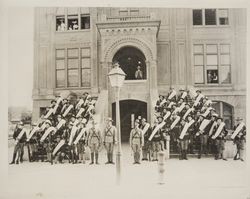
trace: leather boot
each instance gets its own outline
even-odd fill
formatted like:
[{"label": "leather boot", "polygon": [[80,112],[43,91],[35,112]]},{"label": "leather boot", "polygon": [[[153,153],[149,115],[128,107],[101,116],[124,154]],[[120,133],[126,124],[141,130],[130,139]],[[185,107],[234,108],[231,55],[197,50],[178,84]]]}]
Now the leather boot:
[{"label": "leather boot", "polygon": [[100,164],[98,162],[98,153],[95,153],[95,160],[96,164]]},{"label": "leather boot", "polygon": [[16,154],[15,152],[13,155],[13,157],[12,162],[9,164],[15,164]]},{"label": "leather boot", "polygon": [[90,164],[94,164],[94,153],[91,153],[91,160]]}]

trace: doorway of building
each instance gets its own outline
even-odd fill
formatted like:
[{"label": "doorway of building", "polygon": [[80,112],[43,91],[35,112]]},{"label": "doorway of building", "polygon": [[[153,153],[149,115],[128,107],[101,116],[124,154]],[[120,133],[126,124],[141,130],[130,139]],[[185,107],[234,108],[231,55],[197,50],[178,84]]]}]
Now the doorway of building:
[{"label": "doorway of building", "polygon": [[[130,132],[133,127],[134,123],[134,120],[140,116],[147,119],[147,103],[141,101],[135,100],[123,100],[121,101],[120,102],[120,115],[121,135],[121,141],[124,142],[129,142],[129,138]],[[112,103],[112,118],[113,118],[115,125],[116,123],[116,107],[115,103]]]}]

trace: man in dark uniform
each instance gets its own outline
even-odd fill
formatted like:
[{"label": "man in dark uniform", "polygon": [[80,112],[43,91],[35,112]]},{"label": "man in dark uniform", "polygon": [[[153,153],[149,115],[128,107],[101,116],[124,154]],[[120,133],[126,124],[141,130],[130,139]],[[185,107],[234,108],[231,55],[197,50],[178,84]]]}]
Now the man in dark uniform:
[{"label": "man in dark uniform", "polygon": [[[163,141],[163,134],[161,129],[158,129],[158,130],[154,135],[151,141],[152,141],[152,146],[153,156],[153,160],[151,161],[158,161],[158,152],[162,150],[162,146],[161,141]],[[157,122],[154,126],[153,125],[152,131],[152,133],[157,126],[158,125],[162,122],[162,117],[158,117]]]},{"label": "man in dark uniform", "polygon": [[225,149],[225,141],[226,143],[225,137],[227,136],[228,132],[225,127],[225,125],[222,129],[217,137],[214,137],[216,132],[217,132],[217,130],[220,126],[223,121],[221,117],[218,117],[217,120],[217,125],[214,130],[214,132],[212,138],[213,139],[215,139],[216,152],[215,155],[215,160],[219,159],[228,160],[224,157],[223,153]]},{"label": "man in dark uniform", "polygon": [[198,142],[200,146],[199,148],[198,155],[198,159],[202,158],[201,157],[201,153],[202,154],[204,150],[203,151],[204,144],[204,140],[202,134],[203,132],[200,131],[199,128],[202,123],[204,119],[204,116],[201,114],[200,113],[198,121],[195,123],[196,139],[198,139]]},{"label": "man in dark uniform", "polygon": [[182,130],[183,130],[186,123],[187,122],[183,119],[182,119],[179,126],[178,127],[178,133],[179,137],[178,140],[180,144],[180,154],[179,159],[182,160],[184,159],[187,160],[187,152],[189,140],[189,131],[186,131],[185,136],[184,134],[183,138],[180,137]]},{"label": "man in dark uniform", "polygon": [[148,140],[151,134],[151,129],[149,124],[147,123],[145,118],[142,118],[142,122],[141,123],[140,128],[144,134],[143,137],[144,135],[144,145],[142,147],[142,161],[146,161],[150,160],[150,154],[149,150],[150,148],[150,144],[151,144],[149,140]]},{"label": "man in dark uniform", "polygon": [[[244,125],[240,131],[235,137],[233,140],[236,145],[237,150],[235,156],[234,155],[234,160],[239,160],[244,161],[243,156],[245,147],[246,139],[246,126]],[[234,127],[234,131],[239,126],[242,121],[241,117],[236,119],[237,124]]]},{"label": "man in dark uniform", "polygon": [[26,140],[26,132],[25,134],[23,127],[24,129],[24,125],[22,121],[20,121],[17,125],[15,129],[13,134],[13,138],[15,142],[14,150],[13,155],[12,162],[9,164],[19,164],[19,159],[21,163],[22,159],[21,161],[21,155],[23,151],[24,144]]}]

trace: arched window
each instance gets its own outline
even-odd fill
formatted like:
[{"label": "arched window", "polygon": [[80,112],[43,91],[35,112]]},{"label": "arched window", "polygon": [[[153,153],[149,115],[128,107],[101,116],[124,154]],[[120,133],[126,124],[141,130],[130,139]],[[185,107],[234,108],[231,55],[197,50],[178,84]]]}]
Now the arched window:
[{"label": "arched window", "polygon": [[212,106],[213,106],[213,107],[216,111],[223,119],[226,125],[227,130],[228,129],[232,129],[233,127],[233,106],[227,103],[220,101],[212,101],[214,102]]},{"label": "arched window", "polygon": [[131,47],[124,47],[119,50],[118,50],[113,59],[113,62],[118,61],[119,64],[122,69],[126,74],[126,79],[124,80],[134,80],[147,79],[145,57],[143,53],[139,50],[137,48]]}]

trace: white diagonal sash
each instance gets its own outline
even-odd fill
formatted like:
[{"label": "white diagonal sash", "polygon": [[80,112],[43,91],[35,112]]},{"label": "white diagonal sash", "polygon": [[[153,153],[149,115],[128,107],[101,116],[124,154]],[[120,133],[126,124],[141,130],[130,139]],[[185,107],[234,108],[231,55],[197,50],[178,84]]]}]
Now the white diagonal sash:
[{"label": "white diagonal sash", "polygon": [[85,109],[84,108],[80,108],[80,109],[77,114],[76,117],[82,116],[80,115],[83,113]]},{"label": "white diagonal sash", "polygon": [[80,122],[78,121],[80,120],[76,119],[73,124],[73,126],[78,126],[76,125]]},{"label": "white diagonal sash", "polygon": [[177,107],[173,113],[181,112],[185,106],[185,105],[184,101],[181,105],[182,106]]},{"label": "white diagonal sash", "polygon": [[59,103],[57,103],[53,109],[53,114],[55,114],[59,106]]},{"label": "white diagonal sash", "polygon": [[183,99],[187,96],[187,92],[183,92],[181,96],[182,99],[183,97]]},{"label": "white diagonal sash", "polygon": [[67,116],[67,115],[73,107],[73,105],[70,105],[65,111],[63,114],[63,117]]},{"label": "white diagonal sash", "polygon": [[142,136],[144,136],[144,135],[147,131],[149,129],[150,125],[151,124],[147,123],[146,124],[142,130]]},{"label": "white diagonal sash", "polygon": [[210,137],[212,135],[215,125],[216,127],[216,122],[214,120],[212,127],[210,128],[209,135]]},{"label": "white diagonal sash", "polygon": [[62,118],[58,124],[57,123],[56,129],[58,130],[67,122],[63,119]]},{"label": "white diagonal sash", "polygon": [[179,121],[180,120],[180,116],[177,116],[175,120],[173,122],[170,127],[170,129],[173,129]]},{"label": "white diagonal sash", "polygon": [[205,95],[199,94],[196,99],[193,106],[197,106],[197,105],[199,102],[204,96]]},{"label": "white diagonal sash", "polygon": [[171,114],[171,112],[170,111],[166,111],[168,112],[164,115],[163,120],[166,120]]},{"label": "white diagonal sash", "polygon": [[211,105],[212,103],[212,101],[211,100],[207,100],[204,105],[207,106]]},{"label": "white diagonal sash", "polygon": [[233,134],[231,135],[231,139],[234,139],[237,135],[243,128],[245,125],[242,121],[235,130]]},{"label": "white diagonal sash", "polygon": [[191,121],[185,124],[184,128],[183,128],[181,133],[179,137],[180,139],[184,139],[183,138],[185,135],[188,129],[194,122],[194,120],[191,120]]},{"label": "white diagonal sash", "polygon": [[160,104],[159,106],[161,106],[166,102],[165,97]]},{"label": "white diagonal sash", "polygon": [[52,155],[53,153],[53,157],[61,147],[65,144],[65,140],[60,140],[60,141],[56,147],[54,149]]},{"label": "white diagonal sash", "polygon": [[46,120],[49,116],[50,118],[50,115],[55,111],[53,110],[55,109],[51,108],[50,109],[44,117]]},{"label": "white diagonal sash", "polygon": [[212,107],[208,107],[204,113],[203,114],[205,118],[209,113],[211,109],[212,111]]},{"label": "white diagonal sash", "polygon": [[26,129],[23,128],[22,130],[18,135],[16,139],[15,144],[17,144],[20,139],[21,139],[24,134],[25,132],[26,134]]},{"label": "white diagonal sash", "polygon": [[56,103],[59,104],[60,104],[60,101],[61,103],[63,99],[64,98],[60,97],[58,98]]},{"label": "white diagonal sash", "polygon": [[151,134],[149,138],[149,140],[150,142],[158,130],[162,128],[165,124],[164,120],[163,122],[162,122],[156,126],[156,127]]},{"label": "white diagonal sash", "polygon": [[216,139],[218,137],[225,125],[224,121],[223,123],[222,121],[218,128],[214,135],[213,134],[212,139]]},{"label": "white diagonal sash", "polygon": [[41,127],[41,130],[44,130],[46,127],[46,123],[44,122]]},{"label": "white diagonal sash", "polygon": [[171,108],[174,103],[175,102],[170,102],[168,106],[168,108]]},{"label": "white diagonal sash", "polygon": [[68,145],[71,145],[73,141],[73,137],[74,137],[76,133],[78,128],[75,126],[73,126],[70,133],[70,136]]},{"label": "white diagonal sash", "polygon": [[211,121],[207,119],[203,119],[203,120],[199,128],[200,131],[203,131],[209,123]]},{"label": "white diagonal sash", "polygon": [[190,112],[194,110],[193,108],[189,108],[184,115],[183,118],[184,119],[188,116]]},{"label": "white diagonal sash", "polygon": [[86,131],[86,128],[83,128],[79,134],[76,138],[74,142],[72,142],[76,145],[79,141]]},{"label": "white diagonal sash", "polygon": [[40,128],[37,126],[35,126],[32,130],[28,136],[27,141],[29,141],[31,139],[35,132],[37,132]]},{"label": "white diagonal sash", "polygon": [[80,99],[76,106],[76,108],[82,107],[80,106],[84,103],[83,99]]},{"label": "white diagonal sash", "polygon": [[45,132],[41,138],[40,141],[43,142],[50,133],[54,131],[55,133],[56,131],[55,127],[49,127]]},{"label": "white diagonal sash", "polygon": [[169,96],[168,99],[171,100],[175,95],[176,97],[176,91],[174,89]]}]

